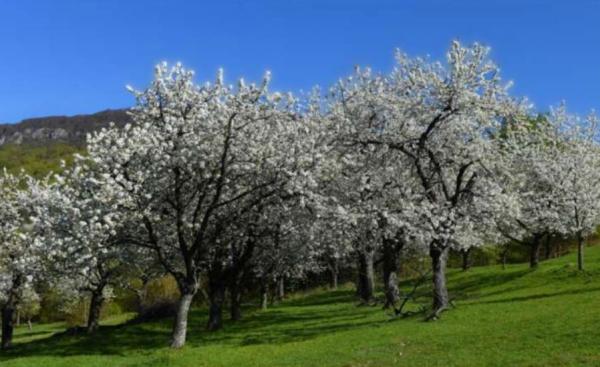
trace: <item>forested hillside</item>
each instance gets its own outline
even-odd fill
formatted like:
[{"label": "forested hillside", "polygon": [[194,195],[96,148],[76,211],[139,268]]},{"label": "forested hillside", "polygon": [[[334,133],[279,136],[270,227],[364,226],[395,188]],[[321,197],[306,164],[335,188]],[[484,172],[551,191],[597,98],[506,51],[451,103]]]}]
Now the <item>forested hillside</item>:
[{"label": "forested hillside", "polygon": [[5,145],[0,147],[0,167],[5,167],[9,172],[14,173],[24,170],[29,174],[39,178],[44,176],[50,172],[61,172],[61,161],[65,161],[68,164],[72,163],[74,153],[85,153],[85,147],[63,143],[52,142],[44,145],[12,144]]},{"label": "forested hillside", "polygon": [[125,109],[108,109],[94,114],[69,116],[52,116],[26,119],[14,124],[0,124],[0,146],[9,144],[38,145],[47,145],[56,142],[62,142],[77,145],[84,145],[86,136],[90,132],[95,131],[108,126],[111,121],[117,126],[122,126],[131,121],[130,117]]},{"label": "forested hillside", "polygon": [[132,120],[125,109],[110,109],[93,114],[70,116],[53,116],[27,119],[15,124],[0,124],[0,167],[5,167],[10,173],[16,173],[22,169],[29,174],[39,178],[50,172],[59,172],[61,168],[60,162],[64,160],[68,164],[72,162],[74,153],[85,153],[85,139],[87,134],[108,126],[112,122],[117,126],[122,126]]}]

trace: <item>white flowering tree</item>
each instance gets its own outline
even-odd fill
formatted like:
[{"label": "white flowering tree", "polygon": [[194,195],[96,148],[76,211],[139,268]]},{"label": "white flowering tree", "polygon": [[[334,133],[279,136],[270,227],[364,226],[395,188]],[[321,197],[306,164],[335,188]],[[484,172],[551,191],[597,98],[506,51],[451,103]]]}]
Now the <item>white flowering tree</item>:
[{"label": "white flowering tree", "polygon": [[39,181],[24,175],[13,176],[5,171],[0,176],[0,303],[2,314],[2,334],[1,347],[5,349],[11,347],[14,327],[14,314],[17,309],[24,294],[31,291],[32,281],[39,275],[42,270],[40,259],[41,243],[33,228],[31,219],[32,209],[45,200],[47,180]]},{"label": "white flowering tree", "polygon": [[[185,342],[188,312],[193,298],[198,289],[200,276],[216,258],[227,261],[226,241],[231,235],[230,229],[238,230],[251,219],[260,206],[267,206],[283,195],[295,195],[311,184],[310,170],[314,163],[313,143],[297,114],[290,108],[294,100],[268,91],[269,75],[259,85],[247,84],[241,79],[237,87],[224,85],[221,72],[214,84],[196,85],[193,80],[193,73],[178,65],[170,69],[164,64],[157,67],[155,80],[147,90],[135,93],[138,103],[132,112],[133,124],[121,129],[111,128],[95,134],[88,142],[90,159],[102,173],[105,187],[112,188],[125,210],[124,214],[140,223],[139,229],[128,238],[129,242],[152,250],[165,269],[177,279],[181,296],[173,331],[172,347],[181,347]],[[221,302],[222,286],[215,283],[218,288],[209,290],[213,306]]]},{"label": "white flowering tree", "polygon": [[505,126],[498,140],[502,145],[502,152],[497,159],[505,159],[510,174],[505,176],[504,187],[507,193],[512,196],[518,207],[517,212],[497,217],[498,227],[505,237],[511,241],[530,247],[530,267],[535,269],[539,264],[539,254],[543,238],[565,232],[565,214],[562,207],[564,193],[559,190],[563,168],[561,164],[563,156],[566,152],[566,145],[559,127],[551,118],[540,116],[515,121]]},{"label": "white flowering tree", "polygon": [[436,318],[449,304],[445,273],[448,251],[455,242],[455,233],[465,223],[483,217],[482,212],[493,212],[489,206],[497,206],[502,189],[496,177],[500,169],[495,158],[499,149],[493,135],[500,129],[502,122],[524,114],[524,107],[507,94],[507,85],[501,82],[498,69],[488,58],[489,49],[477,44],[467,48],[454,41],[448,53],[446,65],[421,59],[411,59],[399,53],[397,57],[397,65],[391,75],[377,85],[376,98],[371,99],[372,108],[360,127],[355,127],[348,138],[358,146],[363,145],[378,147],[384,151],[395,151],[402,157],[417,184],[412,195],[415,199],[411,214],[416,220],[420,243],[426,244],[432,263],[434,289],[432,318]]},{"label": "white flowering tree", "polygon": [[256,251],[256,255],[252,261],[252,272],[259,282],[261,297],[261,309],[267,309],[269,297],[273,292],[272,286],[275,285],[275,294],[280,301],[285,295],[285,280],[302,279],[310,273],[320,272],[322,268],[318,261],[323,253],[322,240],[318,232],[319,215],[316,209],[309,204],[300,205],[300,202],[288,202],[278,207],[273,207],[266,211],[260,226],[260,235]]},{"label": "white flowering tree", "polygon": [[30,285],[21,292],[19,304],[17,306],[16,325],[19,326],[22,320],[25,320],[27,323],[29,331],[31,331],[33,327],[31,322],[32,318],[39,314],[41,307],[39,294]]},{"label": "white flowering tree", "polygon": [[390,167],[383,151],[372,145],[366,144],[355,144],[354,139],[363,127],[373,128],[372,122],[374,111],[380,108],[385,79],[379,76],[372,76],[370,69],[362,70],[358,69],[354,75],[341,81],[330,90],[327,108],[323,118],[330,134],[332,149],[328,167],[321,179],[321,189],[328,200],[329,211],[325,216],[328,220],[323,224],[328,226],[338,246],[332,247],[330,243],[326,249],[334,250],[334,254],[347,252],[355,258],[357,273],[356,287],[359,298],[364,305],[374,302],[376,256],[380,253],[384,271],[384,283],[386,290],[386,306],[394,304],[398,296],[397,281],[398,253],[404,242],[398,240],[396,231],[400,228],[392,229],[388,195],[392,190],[398,192],[408,185],[405,181],[401,187],[391,185],[396,180],[390,180],[390,175],[402,175],[402,171],[397,171],[398,166]]},{"label": "white flowering tree", "polygon": [[352,238],[348,235],[352,229],[346,218],[340,220],[339,215],[331,214],[326,212],[317,216],[312,224],[311,231],[311,236],[315,244],[319,266],[329,273],[329,287],[335,291],[338,287],[340,271],[343,267],[350,267],[351,257],[353,253]]},{"label": "white flowering tree", "polygon": [[559,153],[549,166],[549,174],[555,187],[555,194],[558,199],[559,217],[561,224],[562,234],[576,239],[578,246],[578,270],[584,270],[584,247],[586,237],[595,232],[600,222],[600,147],[598,143],[598,119],[594,114],[590,114],[586,118],[582,119],[577,116],[567,114],[565,109],[563,105],[549,116],[550,121],[559,131],[562,138],[559,147]]},{"label": "white flowering tree", "polygon": [[126,252],[120,242],[120,238],[127,222],[118,207],[116,200],[105,190],[98,179],[97,173],[84,157],[76,157],[76,163],[73,168],[65,170],[63,174],[54,176],[56,182],[48,188],[50,192],[47,202],[37,207],[35,224],[44,235],[45,247],[48,251],[47,262],[55,283],[60,284],[60,288],[69,290],[64,295],[70,297],[90,296],[90,305],[86,328],[88,333],[94,333],[99,326],[100,312],[105,300],[110,297],[112,288],[128,267],[127,262],[143,262],[142,257]]}]

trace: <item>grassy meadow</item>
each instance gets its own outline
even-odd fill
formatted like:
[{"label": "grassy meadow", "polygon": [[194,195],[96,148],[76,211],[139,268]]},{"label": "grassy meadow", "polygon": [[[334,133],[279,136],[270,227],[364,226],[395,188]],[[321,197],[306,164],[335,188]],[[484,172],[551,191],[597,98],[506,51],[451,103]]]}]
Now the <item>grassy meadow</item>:
[{"label": "grassy meadow", "polygon": [[[404,318],[394,318],[379,306],[357,306],[351,284],[336,291],[320,290],[291,295],[287,300],[264,311],[248,308],[244,320],[236,323],[226,322],[223,330],[213,333],[204,332],[205,310],[197,309],[190,316],[188,344],[181,351],[167,348],[171,323],[170,319],[144,323],[127,322],[133,315],[124,315],[106,320],[97,334],[92,336],[64,334],[65,326],[61,324],[34,325],[32,332],[25,325],[17,329],[14,348],[0,356],[0,366],[7,367],[140,366],[246,366],[534,366],[600,366],[600,247],[592,247],[587,250],[587,271],[583,273],[576,271],[575,254],[543,262],[538,270],[530,270],[526,264],[510,265],[504,270],[499,266],[475,267],[466,272],[450,270],[449,283],[455,307],[435,322],[425,322],[423,313]],[[422,301],[426,303],[427,289],[423,289]]]}]

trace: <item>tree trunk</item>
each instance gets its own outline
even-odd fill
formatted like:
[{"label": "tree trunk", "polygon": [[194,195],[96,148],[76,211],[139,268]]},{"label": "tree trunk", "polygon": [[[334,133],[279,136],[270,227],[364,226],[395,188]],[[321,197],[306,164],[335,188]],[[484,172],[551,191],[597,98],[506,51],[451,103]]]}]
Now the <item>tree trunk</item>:
[{"label": "tree trunk", "polygon": [[339,268],[338,261],[337,259],[333,259],[330,263],[329,267],[330,273],[330,288],[333,290],[337,290],[338,286],[338,280]]},{"label": "tree trunk", "polygon": [[268,307],[269,293],[269,283],[267,277],[263,276],[261,279],[261,309],[265,311]]},{"label": "tree trunk", "polygon": [[578,270],[582,271],[583,269],[584,271],[584,239],[580,231],[577,235],[578,247]]},{"label": "tree trunk", "polygon": [[399,266],[398,268],[399,257],[398,250],[393,241],[388,240],[384,240],[383,245],[383,279],[385,291],[385,301],[384,308],[394,307],[400,298],[400,291],[398,285],[398,276]]},{"label": "tree trunk", "polygon": [[19,327],[20,325],[21,317],[20,312],[18,309],[16,312],[16,326]]},{"label": "tree trunk", "polygon": [[370,247],[358,252],[358,283],[357,290],[361,302],[366,304],[371,303],[374,299],[374,251]]},{"label": "tree trunk", "polygon": [[433,313],[431,318],[437,318],[442,311],[446,310],[449,306],[449,298],[446,281],[446,267],[449,248],[445,247],[441,248],[434,243],[430,247],[430,256],[432,261],[433,281]]},{"label": "tree trunk", "polygon": [[209,313],[209,319],[207,325],[207,330],[212,331],[218,330],[222,328],[222,309],[224,301],[225,295],[225,285],[221,279],[215,279],[210,281],[209,288],[209,298],[210,302]]},{"label": "tree trunk", "polygon": [[501,255],[501,259],[502,269],[505,270],[508,258],[508,254],[510,249],[510,246],[507,244],[505,244],[502,249]]},{"label": "tree trunk", "polygon": [[277,282],[277,300],[282,302],[285,297],[285,281],[284,276],[279,276]]},{"label": "tree trunk", "polygon": [[467,248],[469,249],[463,250],[461,251],[462,259],[462,269],[463,271],[467,271],[471,266],[471,261],[470,256],[471,252],[471,248]]},{"label": "tree trunk", "polygon": [[170,346],[173,348],[179,348],[183,347],[186,341],[187,326],[189,310],[194,296],[195,292],[192,287],[186,287],[182,289],[181,288],[182,294],[179,301],[173,327],[171,343]]},{"label": "tree trunk", "polygon": [[138,289],[133,289],[136,295],[137,311],[139,315],[143,315],[145,313],[145,309],[146,305],[145,304],[147,296],[148,289],[148,283],[150,282],[150,278],[146,276],[142,276],[141,278],[140,276],[141,283],[141,287]]},{"label": "tree trunk", "polygon": [[14,310],[14,306],[13,302],[8,302],[2,309],[2,334],[1,345],[2,349],[6,349],[12,347],[12,342],[14,326],[13,321]]},{"label": "tree trunk", "polygon": [[545,260],[546,260],[550,259],[552,255],[552,251],[551,236],[548,235],[546,238],[545,245]]},{"label": "tree trunk", "polygon": [[14,315],[17,305],[17,292],[22,283],[23,278],[19,273],[13,276],[12,288],[9,291],[7,299],[1,311],[2,315],[2,333],[0,345],[0,349],[7,349],[11,347],[12,343],[14,327],[13,319]]},{"label": "tree trunk", "polygon": [[234,251],[234,255],[232,258],[232,264],[228,272],[228,276],[226,277],[229,288],[231,300],[230,301],[230,312],[231,320],[236,321],[242,319],[241,303],[244,280],[247,266],[253,255],[256,243],[252,229],[250,229],[248,233],[248,239],[245,243],[243,250],[238,251]]},{"label": "tree trunk", "polygon": [[104,286],[103,286],[93,292],[91,298],[89,312],[87,320],[87,325],[86,329],[87,333],[91,334],[98,330],[101,311],[104,302],[103,291]]},{"label": "tree trunk", "polygon": [[542,235],[538,234],[534,234],[532,238],[531,244],[530,261],[530,268],[537,268],[539,264],[540,246],[541,239]]},{"label": "tree trunk", "polygon": [[241,289],[240,285],[238,281],[234,281],[230,287],[230,312],[231,320],[236,321],[241,320],[242,316],[241,309]]},{"label": "tree trunk", "polygon": [[32,331],[32,323],[30,318],[28,318],[27,322],[28,326],[28,330],[31,331]]}]

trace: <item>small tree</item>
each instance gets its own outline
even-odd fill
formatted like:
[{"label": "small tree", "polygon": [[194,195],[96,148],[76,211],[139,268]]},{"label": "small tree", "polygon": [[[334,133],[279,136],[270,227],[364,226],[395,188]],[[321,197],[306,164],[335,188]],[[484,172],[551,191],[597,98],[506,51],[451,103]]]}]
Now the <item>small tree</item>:
[{"label": "small tree", "polygon": [[512,241],[530,247],[530,268],[538,267],[542,242],[543,238],[557,232],[564,232],[564,214],[561,206],[563,201],[562,194],[557,190],[561,178],[557,176],[564,168],[560,164],[565,147],[560,130],[557,125],[547,118],[543,117],[538,119],[522,118],[505,124],[501,135],[498,140],[502,148],[498,159],[505,159],[509,174],[505,175],[503,186],[505,190],[512,198],[518,209],[515,213],[507,213],[503,216],[498,216],[498,227],[505,237]]},{"label": "small tree", "polygon": [[83,157],[77,157],[75,166],[62,174],[55,176],[56,183],[50,186],[51,193],[46,203],[37,209],[36,224],[43,233],[48,252],[48,268],[53,272],[56,282],[69,284],[68,288],[90,296],[90,305],[86,328],[88,333],[94,333],[99,326],[100,312],[112,285],[116,284],[118,277],[125,272],[127,257],[123,247],[119,246],[119,232],[123,231],[126,220],[121,214],[113,197],[102,188],[96,172]]},{"label": "small tree", "polygon": [[27,287],[22,290],[19,304],[17,306],[17,326],[19,326],[21,320],[26,320],[28,327],[31,332],[32,326],[31,320],[38,315],[41,307],[40,302],[40,298],[39,296],[32,287]]},{"label": "small tree", "polygon": [[560,220],[565,223],[561,227],[564,235],[576,237],[578,252],[578,270],[584,270],[584,242],[586,237],[595,231],[600,222],[600,147],[598,143],[598,119],[594,114],[590,114],[584,119],[567,114],[565,108],[561,107],[553,112],[549,117],[552,124],[556,126],[562,138],[560,146],[560,152],[549,168],[552,180],[556,187],[555,191],[559,202]]},{"label": "small tree", "polygon": [[0,302],[2,314],[2,333],[1,348],[6,349],[12,345],[15,312],[21,303],[24,293],[28,292],[35,277],[43,271],[40,260],[41,250],[41,244],[36,232],[32,229],[31,222],[32,209],[39,205],[46,194],[47,180],[38,181],[23,174],[16,176],[10,175],[5,170],[0,177]]}]

